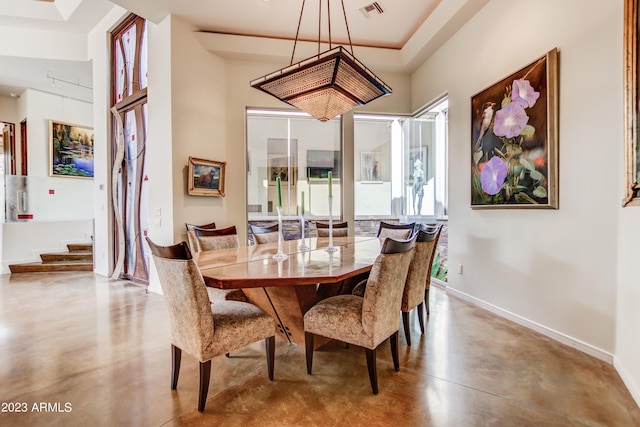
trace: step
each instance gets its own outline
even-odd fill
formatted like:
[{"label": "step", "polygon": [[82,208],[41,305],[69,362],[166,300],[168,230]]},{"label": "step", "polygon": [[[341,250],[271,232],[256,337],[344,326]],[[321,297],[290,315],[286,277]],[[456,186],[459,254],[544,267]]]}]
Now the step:
[{"label": "step", "polygon": [[84,251],[92,251],[93,245],[92,243],[76,243],[72,244],[67,244],[67,248],[69,252]]},{"label": "step", "polygon": [[73,271],[93,271],[93,263],[84,261],[67,261],[63,262],[57,262],[43,263],[39,262],[18,264],[9,265],[10,273],[50,272]]},{"label": "step", "polygon": [[66,261],[86,261],[91,262],[93,259],[93,253],[90,251],[75,251],[71,252],[51,253],[44,253],[40,255],[43,263],[48,263]]}]

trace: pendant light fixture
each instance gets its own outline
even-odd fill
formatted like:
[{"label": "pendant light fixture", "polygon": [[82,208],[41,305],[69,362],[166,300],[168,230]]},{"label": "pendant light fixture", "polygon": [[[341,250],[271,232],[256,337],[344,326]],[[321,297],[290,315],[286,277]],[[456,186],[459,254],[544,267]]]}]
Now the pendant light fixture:
[{"label": "pendant light fixture", "polygon": [[343,13],[349,41],[350,53],[342,46],[332,47],[331,34],[330,0],[327,0],[327,6],[329,42],[329,50],[320,53],[321,33],[322,0],[318,0],[319,9],[318,20],[318,54],[293,65],[293,60],[306,0],[303,1],[291,59],[291,65],[254,80],[250,83],[252,87],[263,91],[309,114],[322,122],[327,121],[354,108],[368,103],[382,96],[390,94],[392,90],[353,55],[353,49],[343,0],[341,0]]}]

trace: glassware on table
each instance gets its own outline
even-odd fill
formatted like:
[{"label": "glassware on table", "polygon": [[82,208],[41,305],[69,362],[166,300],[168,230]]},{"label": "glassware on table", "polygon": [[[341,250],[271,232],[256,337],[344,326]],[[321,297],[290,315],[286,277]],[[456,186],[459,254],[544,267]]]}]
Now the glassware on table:
[{"label": "glassware on table", "polygon": [[330,194],[330,196],[328,196],[329,212],[329,226],[328,230],[329,236],[329,242],[328,246],[323,249],[328,252],[334,252],[338,250],[338,248],[333,245],[333,227],[332,222],[333,224],[332,213],[332,204],[333,198]]},{"label": "glassware on table", "polygon": [[278,246],[277,253],[273,255],[272,259],[280,260],[288,259],[288,255],[283,252],[283,242],[284,240],[283,235],[282,212],[282,207],[278,205],[277,209],[278,217]]}]

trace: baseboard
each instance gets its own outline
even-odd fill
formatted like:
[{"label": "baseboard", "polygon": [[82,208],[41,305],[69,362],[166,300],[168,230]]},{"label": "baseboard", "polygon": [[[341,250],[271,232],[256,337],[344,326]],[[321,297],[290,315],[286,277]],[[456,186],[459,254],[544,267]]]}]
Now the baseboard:
[{"label": "baseboard", "polygon": [[476,298],[458,290],[447,287],[446,292],[500,316],[544,335],[559,342],[569,346],[610,364],[614,363],[614,356],[610,353],[567,335],[563,333],[559,332],[520,316]]},{"label": "baseboard", "polygon": [[631,376],[628,375],[622,364],[618,358],[614,356],[614,361],[613,365],[616,370],[620,376],[627,389],[630,393],[638,406],[640,406],[640,393],[634,382],[632,381]]}]

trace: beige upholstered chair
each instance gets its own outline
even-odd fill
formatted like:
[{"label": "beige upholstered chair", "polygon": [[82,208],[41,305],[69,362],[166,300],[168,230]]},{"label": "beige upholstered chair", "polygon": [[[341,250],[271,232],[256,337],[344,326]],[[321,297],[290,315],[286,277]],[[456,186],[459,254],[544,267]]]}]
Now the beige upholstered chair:
[{"label": "beige upholstered chair", "polygon": [[439,233],[439,229],[434,229],[430,231],[425,231],[425,229],[419,229],[417,233],[414,256],[409,267],[401,305],[402,316],[405,336],[408,346],[411,346],[409,315],[411,310],[416,307],[421,331],[424,335],[424,323],[422,306],[425,298],[423,291],[424,284],[429,282],[429,278],[431,271],[431,265],[432,255],[436,246]]},{"label": "beige upholstered chair", "polygon": [[427,269],[428,272],[426,277],[424,297],[424,301],[427,315],[431,314],[430,313],[429,294],[431,278],[431,273],[433,264],[437,250],[438,243],[439,239],[442,229],[442,225],[432,224],[421,224],[421,229],[422,229],[430,233],[435,233],[435,236],[432,242],[431,253],[428,264]]},{"label": "beige upholstered chair", "polygon": [[239,242],[236,226],[230,226],[230,227],[219,229],[206,229],[198,227],[193,228],[198,243],[198,247],[203,251],[208,250],[215,250],[239,247]]},{"label": "beige upholstered chair", "polygon": [[415,223],[399,224],[394,224],[388,223],[381,221],[378,229],[377,236],[382,239],[389,237],[396,239],[408,239],[413,231],[415,227]]},{"label": "beige upholstered chair", "polygon": [[[333,237],[348,237],[348,222],[333,222],[332,227]],[[322,222],[316,222],[317,237],[329,237],[329,224]]]},{"label": "beige upholstered chair", "polygon": [[191,252],[194,253],[198,252],[202,249],[199,248],[195,234],[194,227],[206,229],[215,229],[216,227],[215,221],[211,223],[202,225],[198,225],[187,223],[185,224],[187,231],[187,239]]},{"label": "beige upholstered chair", "polygon": [[178,380],[182,350],[196,358],[200,364],[200,378],[198,410],[204,412],[208,390],[211,368],[211,360],[215,357],[246,346],[260,340],[265,340],[269,379],[273,381],[275,341],[275,325],[273,318],[252,304],[234,301],[226,301],[214,304],[209,304],[205,283],[199,270],[192,257],[186,242],[166,247],[158,246],[147,237],[163,292],[168,307],[171,332],[172,366],[171,389],[176,390]]},{"label": "beige upholstered chair", "polygon": [[397,351],[397,343],[399,324],[399,313],[403,291],[410,262],[414,252],[415,237],[404,241],[399,241],[389,238],[384,241],[380,254],[373,265],[364,298],[352,295],[339,295],[322,300],[310,309],[304,316],[304,320],[307,372],[311,375],[312,368],[314,335],[319,335],[365,348],[370,381],[373,393],[378,394],[376,359],[376,348],[389,337],[395,370],[399,371],[399,363]]},{"label": "beige upholstered chair", "polygon": [[[193,230],[197,241],[197,245],[202,251],[235,248],[239,247],[239,241],[235,225],[221,229],[206,229],[194,226]],[[248,301],[241,289],[233,289],[225,290],[214,288],[206,287],[211,302],[225,301],[229,300],[246,302]]]},{"label": "beige upholstered chair", "polygon": [[249,226],[253,237],[254,243],[257,244],[274,243],[278,241],[278,224],[274,224],[274,225],[263,227],[252,225]]}]

